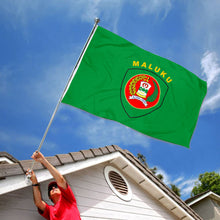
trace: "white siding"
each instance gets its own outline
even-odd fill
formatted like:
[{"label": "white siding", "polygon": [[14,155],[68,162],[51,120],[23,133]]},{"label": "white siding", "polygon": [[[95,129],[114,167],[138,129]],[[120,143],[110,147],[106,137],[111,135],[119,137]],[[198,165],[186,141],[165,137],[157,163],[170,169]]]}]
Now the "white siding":
[{"label": "white siding", "polygon": [[215,205],[213,200],[210,198],[208,197],[204,199],[192,205],[191,204],[191,208],[195,210],[203,219],[210,220],[219,220],[220,218],[220,213]]},{"label": "white siding", "polygon": [[[96,220],[100,219],[105,220],[109,219],[120,220],[163,220],[167,219],[172,220],[176,219],[170,211],[161,206],[159,202],[157,201],[142,189],[132,180],[125,175],[124,175],[128,182],[133,192],[132,200],[128,202],[122,200],[113,193],[105,180],[103,171],[106,164],[102,164],[67,175],[66,178],[72,189],[76,197],[82,220]],[[10,220],[14,219],[18,220],[43,219],[38,213],[35,206],[34,206],[31,186],[24,189],[9,193],[0,196],[0,220]],[[41,184],[42,194],[46,202],[50,203],[50,202],[47,196],[47,185],[50,180]]]},{"label": "white siding", "polygon": [[28,220],[32,219],[35,220],[42,219],[42,218],[37,212],[33,202],[32,191],[31,187],[27,187],[27,188],[2,195],[0,197],[0,219],[3,220]]},{"label": "white siding", "polygon": [[133,181],[125,175],[124,175],[128,182],[131,188],[133,193],[132,200],[128,202],[121,199],[116,196],[112,191],[105,180],[103,171],[106,164],[101,164],[103,165],[96,166],[71,174],[66,177],[74,192],[76,196],[78,203],[78,207],[81,214],[82,220],[99,219],[127,219],[136,220],[134,219],[142,220],[153,219],[157,220],[172,219],[177,219],[173,214],[163,207],[147,193],[143,190]]}]

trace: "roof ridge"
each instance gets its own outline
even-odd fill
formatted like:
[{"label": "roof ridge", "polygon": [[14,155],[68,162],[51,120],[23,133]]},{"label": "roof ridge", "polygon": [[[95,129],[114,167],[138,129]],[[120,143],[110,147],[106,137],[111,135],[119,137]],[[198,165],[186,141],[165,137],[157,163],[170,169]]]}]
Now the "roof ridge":
[{"label": "roof ridge", "polygon": [[186,203],[189,203],[193,201],[199,197],[204,195],[208,193],[209,192],[213,192],[211,190],[207,190],[205,191],[200,193],[185,200]]}]

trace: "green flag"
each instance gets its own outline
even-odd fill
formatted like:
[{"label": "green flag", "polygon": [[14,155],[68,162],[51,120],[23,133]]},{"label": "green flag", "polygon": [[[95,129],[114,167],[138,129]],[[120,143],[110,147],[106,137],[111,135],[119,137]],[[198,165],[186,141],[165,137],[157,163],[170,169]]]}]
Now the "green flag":
[{"label": "green flag", "polygon": [[83,56],[75,75],[64,96],[62,102],[84,110],[100,117],[113,120],[121,123],[142,133],[155,138],[183,146],[189,147],[190,141],[197,122],[201,105],[207,91],[207,84],[192,73],[179,65],[173,62],[144,50],[115,34],[99,26],[98,26]]}]

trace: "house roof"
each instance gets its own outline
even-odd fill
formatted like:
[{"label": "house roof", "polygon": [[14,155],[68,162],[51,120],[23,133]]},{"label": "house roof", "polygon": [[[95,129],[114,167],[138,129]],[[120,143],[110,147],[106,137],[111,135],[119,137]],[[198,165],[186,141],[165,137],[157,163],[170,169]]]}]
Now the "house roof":
[{"label": "house roof", "polygon": [[206,191],[196,195],[196,196],[190,198],[185,201],[189,206],[190,206],[199,202],[204,199],[208,198],[208,197],[220,202],[220,196],[209,190],[207,191]]},{"label": "house roof", "polygon": [[18,160],[8,153],[6,152],[0,152],[0,164],[4,164],[17,163],[18,161]]},{"label": "house roof", "polygon": [[[112,145],[104,147],[90,149],[88,150],[82,150],[78,152],[71,152],[67,154],[60,154],[50,157],[46,157],[48,161],[60,171],[64,175],[69,172],[73,172],[84,168],[93,165],[103,162],[110,161],[114,165],[120,167],[125,173],[136,181],[140,186],[146,190],[155,198],[167,208],[175,215],[181,219],[201,219],[201,217],[196,213],[168,187],[159,179],[145,166],[130,152],[122,149],[116,145]],[[33,160],[22,160],[16,162],[12,164],[0,164],[0,188],[2,189],[2,194],[15,190],[11,184],[15,176],[23,176],[28,168],[32,166]],[[28,184],[23,184],[24,180],[21,178],[17,179],[16,188],[24,188]],[[45,171],[45,168],[39,163],[35,163],[34,170],[41,172]],[[48,175],[44,175],[38,182],[45,181]],[[67,166],[71,163],[71,167]],[[10,183],[7,181],[11,181]],[[2,181],[2,188],[1,186]]]}]

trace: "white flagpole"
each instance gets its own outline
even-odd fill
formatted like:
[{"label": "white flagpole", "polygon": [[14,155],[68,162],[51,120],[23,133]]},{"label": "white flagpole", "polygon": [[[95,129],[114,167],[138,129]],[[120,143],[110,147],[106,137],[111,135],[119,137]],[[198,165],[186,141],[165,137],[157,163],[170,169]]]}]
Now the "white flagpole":
[{"label": "white flagpole", "polygon": [[[75,75],[83,57],[86,50],[97,28],[97,26],[101,19],[97,18],[95,20],[95,23],[91,32],[87,40],[79,57],[73,70],[71,74],[64,90],[57,104],[49,122],[42,138],[39,146],[37,150],[38,152],[40,151],[45,139],[49,129],[51,125],[57,111],[59,106],[60,105],[62,100],[66,93]],[[35,161],[34,160],[30,169],[29,174],[27,177],[28,178],[30,178],[30,174],[31,170],[33,170],[34,165]]]}]

